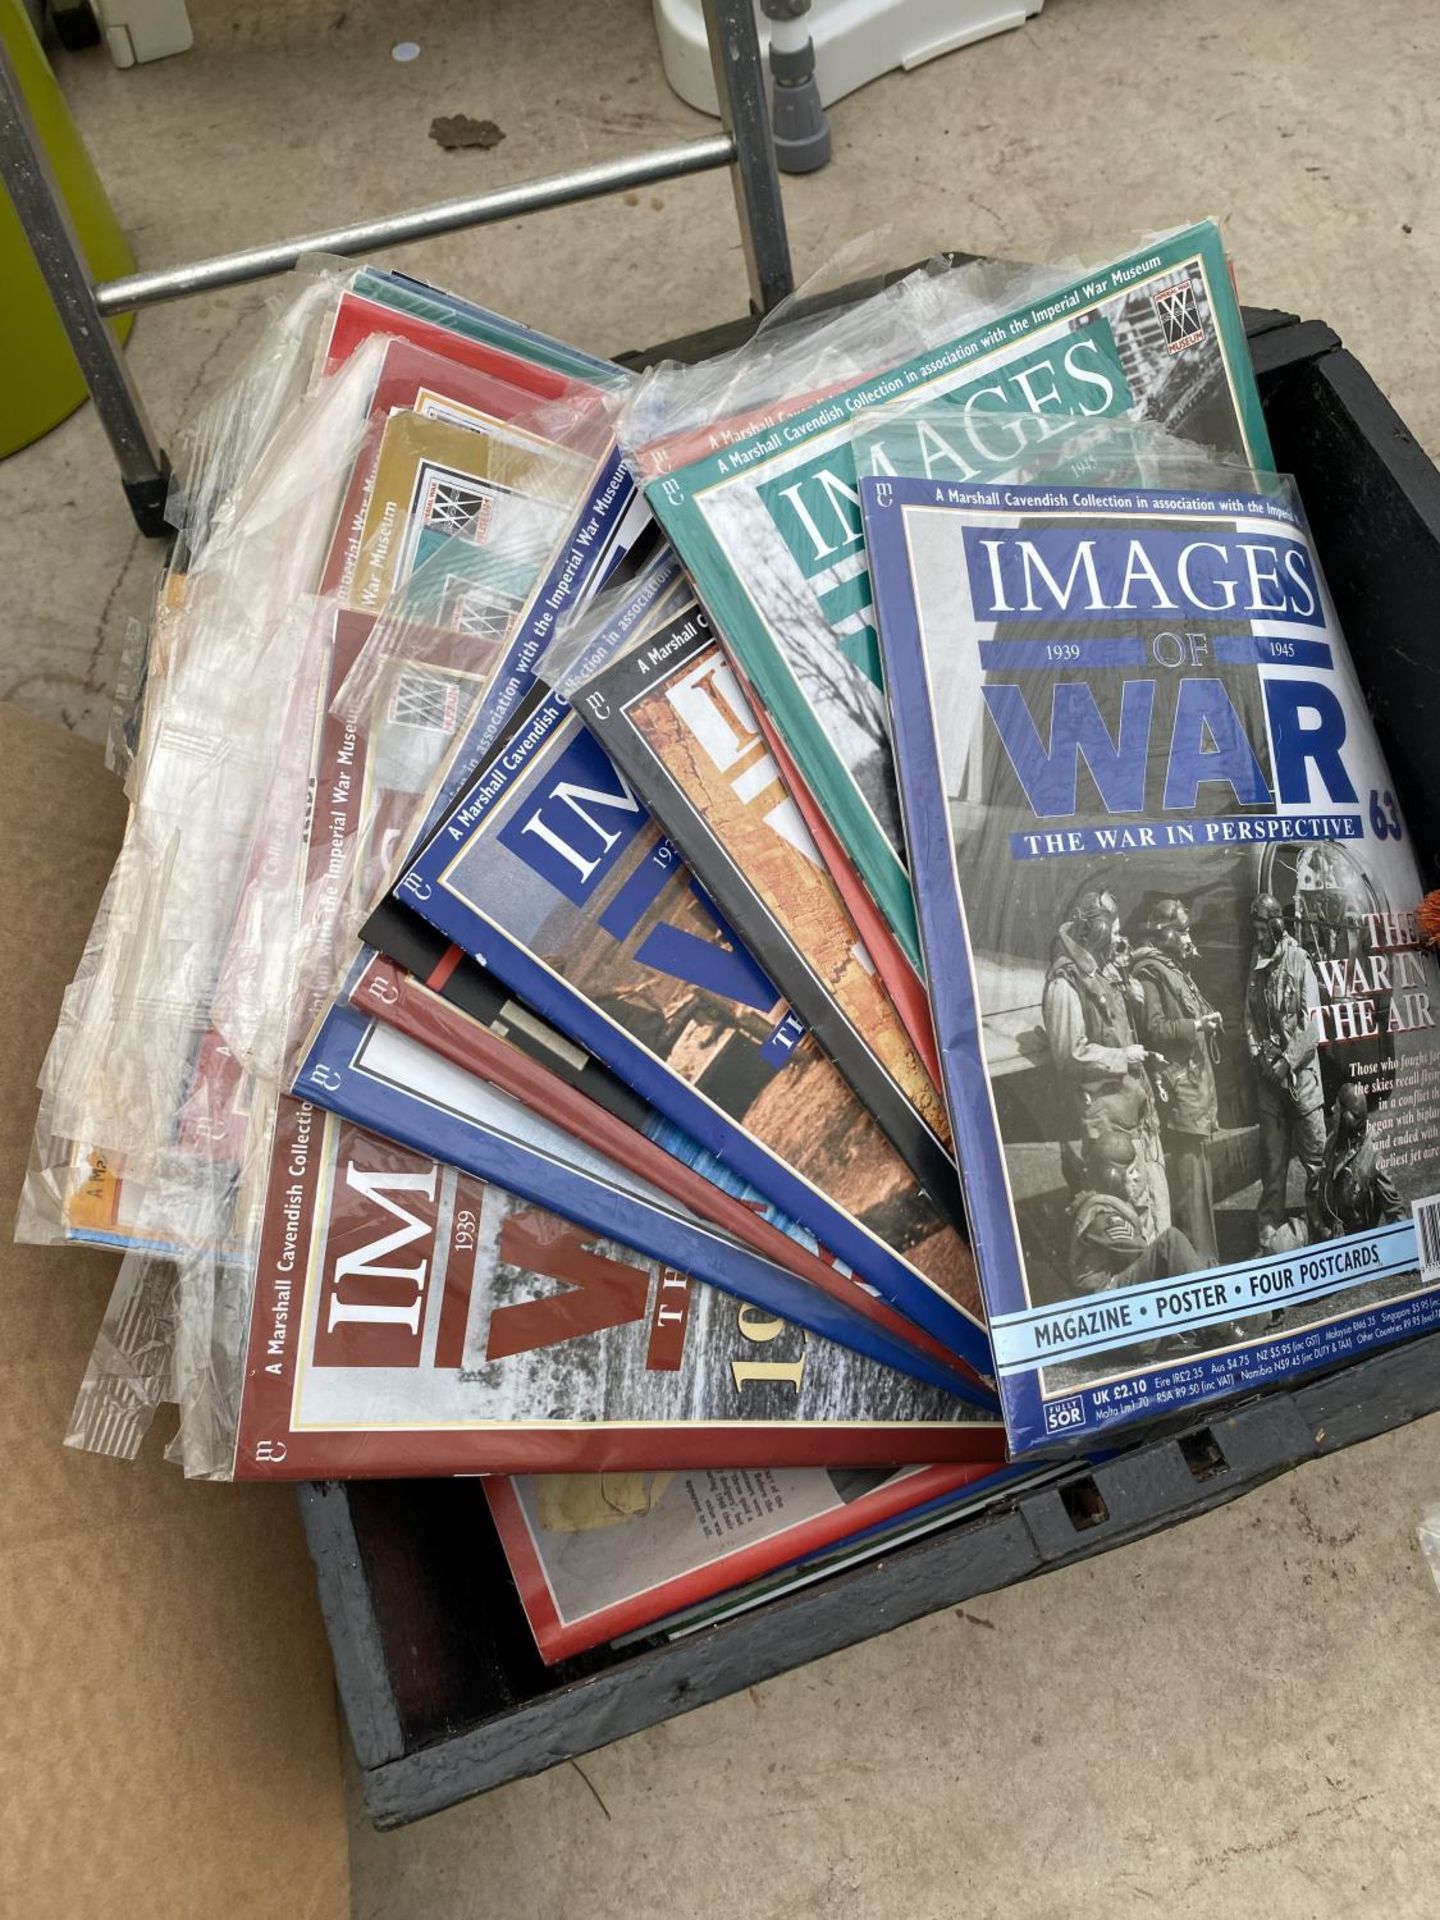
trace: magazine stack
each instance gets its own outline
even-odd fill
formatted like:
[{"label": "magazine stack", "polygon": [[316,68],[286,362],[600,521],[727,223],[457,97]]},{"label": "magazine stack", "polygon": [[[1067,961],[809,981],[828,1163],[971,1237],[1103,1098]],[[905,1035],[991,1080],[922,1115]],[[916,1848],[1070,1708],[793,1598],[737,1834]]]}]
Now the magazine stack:
[{"label": "magazine stack", "polygon": [[69,1445],[129,1457],[172,1402],[182,1470],[209,1479],[478,1476],[543,1660],[690,1631],[971,1515],[1188,1416],[1440,1325],[1440,993],[1409,836],[1292,481],[1276,471],[1219,230],[1204,221],[1087,269],[939,264],[766,326],[736,352],[639,375],[399,273],[312,261],[189,435],[169,509],[177,540],[111,750],[132,803],[125,841],[47,1059],[19,1235],[120,1250],[119,1279],[71,1420]]}]

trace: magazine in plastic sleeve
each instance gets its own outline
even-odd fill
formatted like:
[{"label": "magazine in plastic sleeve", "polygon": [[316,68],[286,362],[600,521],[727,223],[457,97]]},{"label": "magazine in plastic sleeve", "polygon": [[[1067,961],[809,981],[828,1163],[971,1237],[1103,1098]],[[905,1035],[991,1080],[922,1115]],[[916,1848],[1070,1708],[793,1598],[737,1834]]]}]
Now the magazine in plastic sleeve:
[{"label": "magazine in plastic sleeve", "polygon": [[[751,679],[913,964],[920,958],[888,732],[882,674],[849,439],[852,416],[866,407],[942,403],[954,416],[927,448],[934,473],[966,483],[1014,463],[1014,436],[987,434],[987,412],[1026,413],[1038,438],[1064,416],[1136,415],[1159,421],[1191,439],[1267,467],[1271,455],[1218,229],[1205,223],[1143,245],[1133,253],[1016,306],[1008,303],[948,334],[932,333],[923,351],[883,363],[890,369],[748,434],[676,471],[670,457],[646,484],[651,505],[688,569],[716,629]],[[624,432],[634,448],[643,393]]]},{"label": "magazine in plastic sleeve", "polygon": [[1439,1272],[1418,1258],[1440,1194],[1433,953],[1422,948],[1413,913],[1423,891],[1406,828],[1292,487],[1216,465],[1211,485],[961,483],[880,472],[860,482],[936,1020],[1011,1440],[1018,1452],[1066,1443],[1342,1360],[1440,1322]]},{"label": "magazine in plastic sleeve", "polygon": [[482,345],[487,343],[524,356],[565,376],[568,380],[603,387],[623,387],[631,378],[616,364],[455,294],[403,273],[366,266],[355,272],[351,285],[356,297],[374,301]]}]

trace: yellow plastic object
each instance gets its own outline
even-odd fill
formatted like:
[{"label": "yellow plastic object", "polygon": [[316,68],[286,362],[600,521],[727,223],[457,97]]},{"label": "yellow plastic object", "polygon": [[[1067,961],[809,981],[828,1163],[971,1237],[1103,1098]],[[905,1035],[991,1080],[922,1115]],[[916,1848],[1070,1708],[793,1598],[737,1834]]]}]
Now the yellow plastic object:
[{"label": "yellow plastic object", "polygon": [[[0,404],[0,458],[30,443],[74,411],[87,397],[86,387],[7,191],[0,187]],[[98,175],[78,135],[61,92],[21,0],[0,0],[0,32],[75,224],[93,277],[103,281],[133,271],[134,258],[110,207]],[[129,335],[133,314],[111,323],[121,339]]]}]

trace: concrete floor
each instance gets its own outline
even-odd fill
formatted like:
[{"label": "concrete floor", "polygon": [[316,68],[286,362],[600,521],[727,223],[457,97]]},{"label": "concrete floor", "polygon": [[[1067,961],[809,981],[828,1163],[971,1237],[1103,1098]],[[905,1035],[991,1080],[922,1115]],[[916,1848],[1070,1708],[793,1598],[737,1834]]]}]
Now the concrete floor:
[{"label": "concrete floor", "polygon": [[[1433,1914],[1440,1868],[1440,1603],[1413,1543],[1420,1511],[1440,1494],[1435,1421],[1305,1470],[1181,1531],[911,1628],[597,1754],[554,1772],[392,1837],[353,1824],[359,1920],[693,1915],[970,1916]],[[1246,299],[1327,318],[1359,354],[1432,453],[1440,451],[1434,291],[1440,283],[1440,113],[1430,81],[1440,59],[1440,13],[1407,0],[1206,0],[1052,0],[1025,30],[871,87],[836,108],[834,165],[786,188],[794,252],[804,274],[857,234],[890,225],[877,251],[897,263],[941,247],[1097,258],[1135,232],[1213,211],[1223,221]],[[119,75],[98,54],[64,62],[64,85],[145,266],[541,173],[705,129],[661,79],[645,0],[490,0],[191,0],[198,47],[188,57]],[[700,326],[744,308],[743,272],[725,182],[713,176],[408,250],[394,259],[597,350],[614,351]],[[133,535],[96,422],[85,412],[0,470],[0,555],[9,606],[0,695],[99,736],[128,622],[145,617],[158,557]],[[166,439],[226,370],[268,294],[257,288],[153,311],[137,325],[130,361]],[[508,137],[490,153],[443,154],[427,137],[434,114],[494,117]],[[389,58],[404,37],[422,46],[412,65]]]},{"label": "concrete floor", "polygon": [[495,1793],[395,1835],[376,1835],[357,1818],[351,1837],[356,1920],[772,1920],[1107,1920],[1134,1915],[1160,1920],[1316,1920],[1435,1915],[1440,1854],[1440,1600],[1414,1544],[1415,1521],[1440,1488],[1440,1415],[1327,1463],[1310,1465],[1220,1511],[1117,1553],[933,1617],[583,1758]]}]

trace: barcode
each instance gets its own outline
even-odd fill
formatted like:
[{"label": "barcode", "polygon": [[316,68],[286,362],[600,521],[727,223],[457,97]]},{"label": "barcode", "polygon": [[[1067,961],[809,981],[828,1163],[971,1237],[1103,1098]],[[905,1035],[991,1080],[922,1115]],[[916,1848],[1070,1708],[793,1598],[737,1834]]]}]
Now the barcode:
[{"label": "barcode", "polygon": [[1429,1279],[1440,1277],[1440,1196],[1413,1202],[1412,1207],[1419,1254],[1419,1264],[1422,1278]]}]

